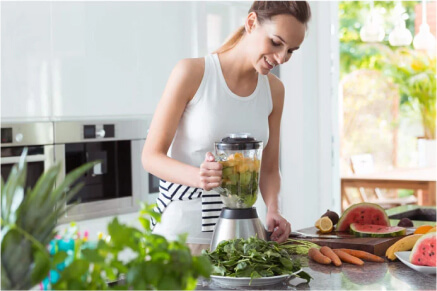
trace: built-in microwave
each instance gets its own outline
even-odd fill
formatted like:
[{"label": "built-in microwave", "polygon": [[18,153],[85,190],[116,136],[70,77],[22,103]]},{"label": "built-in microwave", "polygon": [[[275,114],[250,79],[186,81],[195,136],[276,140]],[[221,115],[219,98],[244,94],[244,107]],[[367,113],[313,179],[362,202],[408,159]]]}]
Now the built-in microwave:
[{"label": "built-in microwave", "polygon": [[144,170],[141,163],[141,153],[147,134],[150,119],[145,119],[95,120],[55,121],[39,122],[20,122],[12,123],[2,122],[1,129],[1,177],[6,181],[14,164],[18,163],[24,147],[28,149],[26,160],[27,164],[27,174],[26,189],[31,188],[36,184],[37,180],[48,168],[59,162],[63,167],[56,184],[60,183],[70,171],[87,162],[98,160],[102,161],[77,180],[85,185],[81,190],[68,204],[75,204],[58,223],[63,223],[138,211],[140,200],[151,204],[155,203],[159,190],[159,179]]},{"label": "built-in microwave", "polygon": [[98,120],[54,121],[54,142],[55,160],[62,163],[63,170],[59,180],[63,180],[66,174],[84,163],[98,160],[102,161],[78,179],[77,183],[84,183],[84,187],[68,204],[75,203],[76,205],[68,210],[66,214],[59,222],[62,223],[74,220],[80,220],[120,214],[137,211],[141,200],[150,203],[155,203],[157,193],[151,191],[150,185],[156,178],[151,177],[143,168],[141,162],[141,153],[146,137],[149,123],[147,119],[127,120]]}]

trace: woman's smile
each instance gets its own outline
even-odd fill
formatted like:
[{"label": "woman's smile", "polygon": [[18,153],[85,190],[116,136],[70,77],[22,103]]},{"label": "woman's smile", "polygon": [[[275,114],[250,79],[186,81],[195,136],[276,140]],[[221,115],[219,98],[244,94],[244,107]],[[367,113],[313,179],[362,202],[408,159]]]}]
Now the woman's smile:
[{"label": "woman's smile", "polygon": [[269,70],[273,69],[275,67],[275,63],[270,61],[269,60],[265,55],[264,58],[264,59],[266,63]]}]

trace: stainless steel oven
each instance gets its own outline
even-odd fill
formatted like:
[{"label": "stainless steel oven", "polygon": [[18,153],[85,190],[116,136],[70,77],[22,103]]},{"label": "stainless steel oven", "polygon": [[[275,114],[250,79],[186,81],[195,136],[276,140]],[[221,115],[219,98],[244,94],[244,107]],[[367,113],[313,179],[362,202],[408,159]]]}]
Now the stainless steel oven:
[{"label": "stainless steel oven", "polygon": [[63,173],[59,179],[63,179],[65,175],[75,168],[87,162],[102,160],[77,181],[84,183],[84,187],[70,203],[81,202],[71,209],[59,222],[61,223],[73,220],[80,220],[132,212],[138,210],[140,201],[154,202],[155,195],[149,195],[149,175],[143,168],[141,162],[141,153],[146,138],[149,121],[145,119],[128,119],[124,120],[102,120],[54,121],[55,149],[55,160],[63,163]]},{"label": "stainless steel oven", "polygon": [[24,148],[27,147],[28,151],[26,159],[27,165],[26,189],[30,187],[33,188],[40,176],[50,167],[54,164],[53,127],[53,123],[49,122],[33,122],[11,123],[2,123],[1,128],[1,176],[5,182],[8,178],[14,164],[18,163]]}]

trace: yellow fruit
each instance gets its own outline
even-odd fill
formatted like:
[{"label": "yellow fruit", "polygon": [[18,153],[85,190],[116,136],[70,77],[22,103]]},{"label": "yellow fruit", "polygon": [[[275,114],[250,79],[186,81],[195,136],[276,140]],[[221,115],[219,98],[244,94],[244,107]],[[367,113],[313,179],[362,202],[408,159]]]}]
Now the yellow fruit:
[{"label": "yellow fruit", "polygon": [[243,159],[243,157],[242,153],[237,152],[237,153],[234,154],[234,159],[237,160],[242,161]]},{"label": "yellow fruit", "polygon": [[323,217],[319,219],[318,219],[315,224],[315,227],[319,229],[321,233],[328,233],[332,231],[333,229],[333,224],[329,217]]},{"label": "yellow fruit", "polygon": [[427,233],[433,232],[436,232],[436,227],[431,228],[429,231],[428,229]]},{"label": "yellow fruit", "polygon": [[430,225],[423,225],[419,227],[415,230],[414,234],[424,234],[426,233],[434,227]]},{"label": "yellow fruit", "polygon": [[422,238],[422,234],[414,234],[405,237],[399,240],[386,250],[386,257],[390,259],[391,260],[395,260],[396,258],[395,253],[399,251],[408,251],[412,249],[414,245],[421,236]]}]

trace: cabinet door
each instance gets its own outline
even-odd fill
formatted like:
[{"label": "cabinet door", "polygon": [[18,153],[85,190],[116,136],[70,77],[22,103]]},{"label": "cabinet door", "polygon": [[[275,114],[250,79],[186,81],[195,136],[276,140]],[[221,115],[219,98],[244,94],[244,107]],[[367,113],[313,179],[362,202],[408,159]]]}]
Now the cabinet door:
[{"label": "cabinet door", "polygon": [[60,2],[53,4],[54,84],[54,117],[153,114],[172,69],[179,59],[190,57],[192,38],[191,15],[192,11],[190,3],[162,2]]},{"label": "cabinet door", "polygon": [[22,118],[31,118],[36,119],[49,117],[51,113],[50,98],[51,93],[50,58],[51,51],[50,42],[50,2],[1,2],[1,9],[1,106],[1,115],[3,119]]}]

